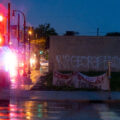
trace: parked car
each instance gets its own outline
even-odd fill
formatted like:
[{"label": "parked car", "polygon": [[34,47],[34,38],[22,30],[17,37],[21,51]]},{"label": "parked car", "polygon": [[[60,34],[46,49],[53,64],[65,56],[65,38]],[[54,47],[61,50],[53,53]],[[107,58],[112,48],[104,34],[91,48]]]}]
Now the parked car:
[{"label": "parked car", "polygon": [[40,61],[40,65],[43,66],[48,66],[48,61],[44,59],[43,59],[41,60]]}]

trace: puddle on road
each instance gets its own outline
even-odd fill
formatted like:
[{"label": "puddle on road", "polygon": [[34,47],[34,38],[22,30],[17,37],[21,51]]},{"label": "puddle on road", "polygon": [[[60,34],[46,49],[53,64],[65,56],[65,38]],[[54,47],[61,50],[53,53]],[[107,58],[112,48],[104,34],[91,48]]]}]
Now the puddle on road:
[{"label": "puddle on road", "polygon": [[32,81],[28,78],[30,77],[26,77],[26,78],[20,76],[19,78],[15,77],[11,78],[11,82],[10,89],[14,89],[23,90],[29,90],[31,88],[32,84]]},{"label": "puddle on road", "polygon": [[28,101],[2,101],[0,105],[0,120],[4,119],[11,120],[38,120],[42,118],[46,120],[49,119],[53,120],[57,120],[61,118],[61,117],[65,115],[63,114],[69,114],[70,112],[70,114],[74,112],[79,109],[78,104],[76,107],[76,104],[66,103],[48,102],[44,102]]},{"label": "puddle on road", "polygon": [[52,102],[28,101],[15,101],[11,100],[13,101],[0,101],[0,120],[38,120],[42,119],[43,120],[81,120],[108,120],[107,117],[110,120],[118,120],[119,116],[120,116],[120,106],[112,104],[112,107],[111,104],[99,104],[81,103],[63,102]]}]

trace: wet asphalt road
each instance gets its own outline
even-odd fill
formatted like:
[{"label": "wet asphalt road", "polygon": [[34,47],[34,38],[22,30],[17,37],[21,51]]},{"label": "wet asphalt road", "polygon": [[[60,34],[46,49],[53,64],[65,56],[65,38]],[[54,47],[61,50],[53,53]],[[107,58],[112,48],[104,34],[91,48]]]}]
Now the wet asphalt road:
[{"label": "wet asphalt road", "polygon": [[120,120],[120,105],[118,104],[99,104],[81,103],[77,103],[59,102],[51,102],[43,101],[45,102],[35,101],[19,101],[11,100],[9,101],[0,101],[0,120]]},{"label": "wet asphalt road", "polygon": [[[28,100],[16,99],[11,97],[10,99],[6,100],[0,100],[0,120],[120,120],[120,105],[119,103],[115,104],[115,103],[110,104],[96,103],[85,103],[69,102],[65,102],[61,101],[57,102],[43,101],[36,100],[32,101]],[[24,90],[28,87],[24,84],[24,82],[23,78],[19,79],[19,81],[16,81],[16,79],[14,77],[12,81],[11,89],[20,89]],[[32,81],[34,83],[39,73],[37,72],[33,72]],[[28,88],[29,89],[29,86]]]}]

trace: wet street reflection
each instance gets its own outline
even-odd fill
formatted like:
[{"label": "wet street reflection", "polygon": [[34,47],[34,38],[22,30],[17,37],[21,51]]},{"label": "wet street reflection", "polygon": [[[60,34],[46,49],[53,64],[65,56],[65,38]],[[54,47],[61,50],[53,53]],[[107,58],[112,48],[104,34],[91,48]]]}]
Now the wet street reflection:
[{"label": "wet street reflection", "polygon": [[84,120],[120,120],[120,105],[116,104],[99,104],[81,103],[62,102],[58,102],[36,101],[23,101],[9,100],[7,101],[0,101],[0,120],[81,120],[79,119]]},{"label": "wet street reflection", "polygon": [[28,73],[27,76],[23,76],[23,71],[19,71],[19,76],[17,73],[17,75],[10,78],[10,80],[11,84],[10,89],[14,89],[25,90],[30,90],[31,87],[35,84],[36,84],[37,81],[43,73],[42,73],[38,70],[34,70],[30,72],[32,73],[29,75]]},{"label": "wet street reflection", "polygon": [[35,69],[31,70],[31,74],[29,75],[28,73],[27,76],[23,76],[23,70],[21,69],[11,76],[10,80],[11,84],[11,85],[10,89],[14,89],[25,90],[30,90],[31,87],[35,84],[36,84],[37,81],[40,77],[41,76],[47,72],[48,72],[48,66],[42,66],[41,65],[40,70],[33,70]]},{"label": "wet street reflection", "polygon": [[[29,98],[32,98],[34,93],[29,95],[29,91],[25,92],[25,90],[29,90],[30,84],[27,85],[24,81],[29,80],[23,77],[19,76],[19,78],[17,77],[12,77],[11,79],[10,94],[10,98],[8,97],[9,99],[5,101],[6,100],[0,100],[0,120],[120,120],[120,107],[119,103],[115,104],[115,103],[108,104],[98,103],[84,103],[76,102],[60,101],[62,102],[54,101],[41,101],[36,99],[32,100]],[[36,72],[36,75],[35,75],[33,71],[33,76],[31,77],[33,81],[32,80],[33,84],[35,79],[36,81],[36,76],[38,76],[39,73]],[[20,99],[15,96],[17,95],[18,97],[20,93],[21,94],[27,99],[20,98]]]}]

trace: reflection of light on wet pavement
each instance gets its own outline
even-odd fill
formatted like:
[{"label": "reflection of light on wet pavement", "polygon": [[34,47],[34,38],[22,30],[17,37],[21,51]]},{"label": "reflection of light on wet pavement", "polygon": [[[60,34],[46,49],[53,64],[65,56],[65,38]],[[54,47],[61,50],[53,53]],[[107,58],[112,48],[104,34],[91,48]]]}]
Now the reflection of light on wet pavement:
[{"label": "reflection of light on wet pavement", "polygon": [[21,78],[16,77],[12,77],[11,80],[11,84],[10,88],[13,89],[22,89],[23,87],[23,80],[22,82]]},{"label": "reflection of light on wet pavement", "polygon": [[17,79],[13,78],[11,79],[11,83],[15,84],[16,80]]},{"label": "reflection of light on wet pavement", "polygon": [[[6,101],[0,101],[0,120],[41,120],[80,120],[119,120],[120,118],[120,105],[119,108],[115,106],[116,107],[110,107],[106,104],[98,104],[82,103],[64,102],[58,102],[36,101],[32,101],[16,100],[12,99],[14,100]],[[112,105],[114,106],[113,102]]]},{"label": "reflection of light on wet pavement", "polygon": [[10,120],[15,120],[24,119],[25,117],[25,115],[24,110],[16,105],[12,104],[10,104],[9,107],[9,116]]},{"label": "reflection of light on wet pavement", "polygon": [[14,89],[23,90],[29,90],[30,88],[31,83],[32,85],[31,81],[28,76],[26,77],[22,77],[24,76],[20,75],[16,77],[11,77],[10,81],[11,81],[10,89]]},{"label": "reflection of light on wet pavement", "polygon": [[[96,104],[98,105],[93,105],[95,109],[99,112],[100,118],[103,120],[120,120],[120,115],[119,115],[116,113],[117,111],[116,112],[110,109],[108,104],[104,105],[106,104]],[[118,111],[119,112],[120,112],[119,108]],[[117,109],[116,108],[116,110],[117,110]]]},{"label": "reflection of light on wet pavement", "polygon": [[18,73],[17,76],[15,76],[11,77],[11,81],[10,79],[11,83],[11,89],[14,89],[27,90],[31,89],[36,83],[37,81],[40,77],[42,75],[48,71],[48,66],[41,66],[40,70],[31,70],[31,72],[30,77],[28,74],[26,79],[26,77],[23,77],[23,71],[21,68],[18,72],[17,70]]}]

